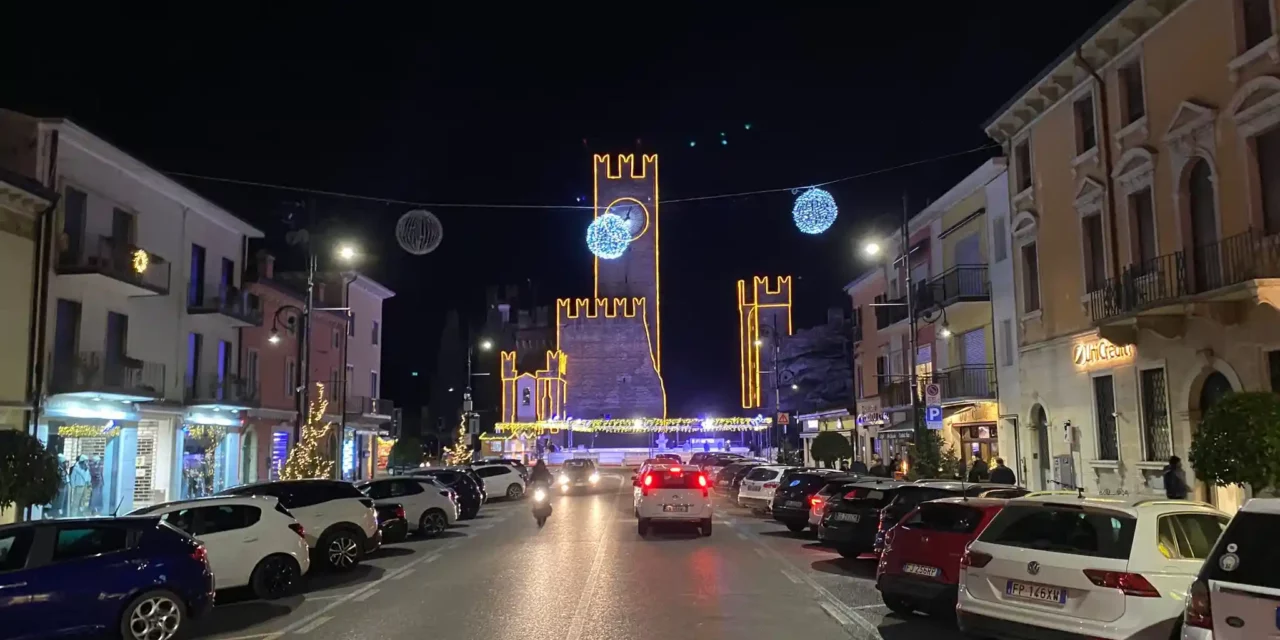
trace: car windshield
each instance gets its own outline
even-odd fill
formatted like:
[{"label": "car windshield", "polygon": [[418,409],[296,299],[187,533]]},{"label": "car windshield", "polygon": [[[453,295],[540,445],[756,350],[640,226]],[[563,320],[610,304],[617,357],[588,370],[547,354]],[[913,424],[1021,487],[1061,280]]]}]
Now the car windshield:
[{"label": "car windshield", "polygon": [[979,538],[982,542],[1013,547],[1028,548],[1069,554],[1117,559],[1128,559],[1133,542],[1137,519],[1122,513],[1045,505],[1009,505],[997,516]]},{"label": "car windshield", "polygon": [[938,532],[968,534],[975,531],[983,519],[983,511],[978,508],[961,504],[943,503],[927,503],[922,505],[902,523],[906,527]]},{"label": "car windshield", "polygon": [[769,468],[757,467],[748,472],[744,479],[747,481],[766,481],[776,479],[779,474],[778,470]]}]

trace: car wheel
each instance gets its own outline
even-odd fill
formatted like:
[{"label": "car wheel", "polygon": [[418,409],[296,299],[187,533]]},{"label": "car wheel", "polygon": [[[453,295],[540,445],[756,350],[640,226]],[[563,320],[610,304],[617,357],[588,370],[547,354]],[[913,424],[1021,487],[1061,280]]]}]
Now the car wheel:
[{"label": "car wheel", "polygon": [[891,611],[900,615],[906,615],[911,614],[914,610],[914,604],[908,599],[896,596],[887,595],[883,595],[883,601],[886,607],[890,609]]},{"label": "car wheel", "polygon": [[788,530],[794,533],[801,533],[806,529],[808,525],[806,521],[790,521],[785,523]]},{"label": "car wheel", "polygon": [[184,628],[186,611],[182,600],[175,594],[166,590],[156,590],[143,593],[128,604],[120,620],[120,634],[126,640],[173,640]]},{"label": "car wheel", "polygon": [[843,557],[849,559],[856,559],[862,555],[862,550],[854,547],[846,546],[841,546],[837,548],[837,552]]},{"label": "car wheel", "polygon": [[709,518],[702,520],[699,527],[700,533],[703,537],[708,537],[712,535],[712,520]]},{"label": "car wheel", "polygon": [[419,534],[428,538],[433,538],[438,536],[443,533],[447,526],[447,519],[444,513],[438,509],[432,509],[422,514],[419,523]]},{"label": "car wheel", "polygon": [[517,500],[521,498],[524,492],[522,487],[520,485],[513,483],[508,488],[505,495],[509,500]]},{"label": "car wheel", "polygon": [[648,520],[644,518],[639,518],[637,528],[639,536],[646,537],[648,533],[650,528],[650,524]]},{"label": "car wheel", "polygon": [[294,558],[281,554],[275,554],[261,560],[252,572],[250,579],[250,587],[257,598],[267,600],[276,599],[290,595],[296,587],[301,573],[300,566]]},{"label": "car wheel", "polygon": [[319,551],[324,554],[324,559],[328,567],[334,570],[341,571],[351,570],[359,563],[363,555],[363,541],[351,529],[341,528],[327,532],[321,537],[318,547]]}]

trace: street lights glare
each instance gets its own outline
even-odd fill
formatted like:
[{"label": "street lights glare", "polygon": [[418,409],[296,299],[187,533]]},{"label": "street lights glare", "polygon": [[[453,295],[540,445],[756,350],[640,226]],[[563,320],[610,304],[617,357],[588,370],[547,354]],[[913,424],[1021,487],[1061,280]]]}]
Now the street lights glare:
[{"label": "street lights glare", "polygon": [[358,254],[356,249],[353,245],[345,244],[339,247],[337,253],[338,257],[345,261],[350,262],[356,258]]},{"label": "street lights glare", "polygon": [[763,345],[763,341],[759,339],[758,339],[754,341],[754,346],[755,346],[759,347]]},{"label": "street lights glare", "polygon": [[950,338],[953,334],[948,325],[945,322],[940,328],[939,335],[944,339]]},{"label": "street lights glare", "polygon": [[278,333],[274,329],[268,338],[268,342],[273,345],[278,344],[281,339]]},{"label": "street lights glare", "polygon": [[480,349],[484,351],[490,350],[493,346],[492,340],[484,339],[479,344]]},{"label": "street lights glare", "polygon": [[864,244],[863,251],[868,257],[876,257],[881,253],[882,249],[881,245],[877,242],[871,241]]}]

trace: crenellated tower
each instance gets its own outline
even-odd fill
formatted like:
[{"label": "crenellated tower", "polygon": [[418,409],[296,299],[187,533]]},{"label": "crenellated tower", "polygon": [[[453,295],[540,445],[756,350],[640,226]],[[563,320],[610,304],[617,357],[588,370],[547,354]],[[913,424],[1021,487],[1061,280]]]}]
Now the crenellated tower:
[{"label": "crenellated tower", "polygon": [[744,279],[737,282],[738,307],[740,318],[741,407],[750,409],[761,408],[771,413],[775,410],[775,364],[773,360],[779,340],[792,334],[792,278],[786,275],[773,278],[756,276],[749,285]]},{"label": "crenellated tower", "polygon": [[642,298],[647,300],[646,320],[653,335],[651,354],[657,370],[661,372],[660,277],[659,252],[659,188],[657,155],[616,154],[596,154],[593,163],[594,193],[594,217],[612,212],[630,223],[632,240],[623,256],[611,260],[593,257],[595,277],[594,298]]}]

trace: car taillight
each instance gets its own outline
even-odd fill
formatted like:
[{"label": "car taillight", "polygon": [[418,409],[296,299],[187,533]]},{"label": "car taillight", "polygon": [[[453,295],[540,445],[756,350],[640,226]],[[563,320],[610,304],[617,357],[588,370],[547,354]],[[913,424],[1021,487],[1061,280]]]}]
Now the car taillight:
[{"label": "car taillight", "polygon": [[1126,595],[1141,597],[1160,597],[1160,593],[1146,578],[1139,574],[1133,573],[1092,569],[1085,569],[1083,574],[1096,586],[1121,590]]},{"label": "car taillight", "polygon": [[1197,580],[1192,583],[1186,602],[1184,614],[1184,626],[1193,627],[1212,630],[1213,626],[1210,594],[1206,583],[1201,580]]},{"label": "car taillight", "polygon": [[191,555],[192,558],[198,562],[207,566],[208,562],[206,548],[202,545],[197,545]]},{"label": "car taillight", "polygon": [[697,476],[697,480],[700,487],[707,487],[707,480],[705,475],[700,474]]},{"label": "car taillight", "polygon": [[763,489],[768,490],[776,490],[779,485],[777,482],[768,482],[763,484]]},{"label": "car taillight", "polygon": [[814,508],[818,507],[823,504],[824,500],[819,497],[815,496],[810,498],[810,503]]},{"label": "car taillight", "polygon": [[305,531],[304,527],[299,523],[295,522],[288,525],[288,528],[295,532],[297,535],[305,540]]},{"label": "car taillight", "polygon": [[646,496],[649,495],[648,492],[652,486],[653,482],[653,478],[651,474],[647,473],[643,476],[641,484],[642,492],[642,496]]},{"label": "car taillight", "polygon": [[395,508],[395,516],[400,519],[406,519],[406,514],[405,510],[402,505]]},{"label": "car taillight", "polygon": [[961,559],[961,566],[966,567],[983,568],[992,560],[992,556],[986,553],[970,550],[966,550]]}]

